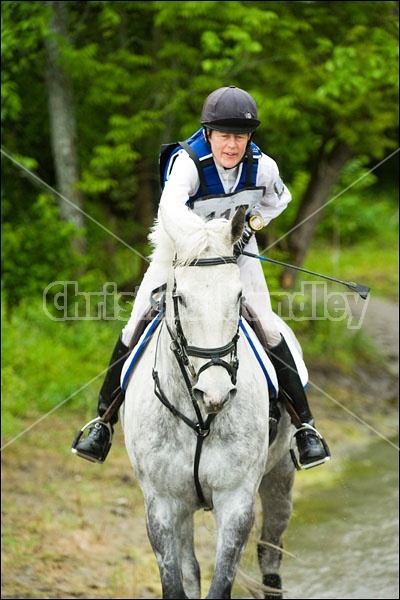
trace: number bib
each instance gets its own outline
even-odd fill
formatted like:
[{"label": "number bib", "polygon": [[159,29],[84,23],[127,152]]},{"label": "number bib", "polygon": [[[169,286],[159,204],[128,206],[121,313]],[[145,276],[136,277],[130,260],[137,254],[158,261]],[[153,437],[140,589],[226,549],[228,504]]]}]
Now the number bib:
[{"label": "number bib", "polygon": [[260,203],[265,191],[265,187],[261,186],[238,190],[230,194],[223,194],[215,196],[207,196],[194,200],[189,207],[198,215],[209,220],[216,218],[222,218],[231,219],[239,206],[246,206],[249,212],[257,207]]}]

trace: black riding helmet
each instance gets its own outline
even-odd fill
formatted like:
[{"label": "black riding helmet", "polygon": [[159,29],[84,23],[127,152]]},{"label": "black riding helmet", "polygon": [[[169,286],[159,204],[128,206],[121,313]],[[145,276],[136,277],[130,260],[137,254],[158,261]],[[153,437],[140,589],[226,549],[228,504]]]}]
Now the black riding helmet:
[{"label": "black riding helmet", "polygon": [[228,133],[253,133],[260,124],[258,117],[257,105],[251,95],[247,92],[235,86],[229,86],[220,88],[211,93],[206,99],[203,106],[201,117],[201,123],[203,127]]}]

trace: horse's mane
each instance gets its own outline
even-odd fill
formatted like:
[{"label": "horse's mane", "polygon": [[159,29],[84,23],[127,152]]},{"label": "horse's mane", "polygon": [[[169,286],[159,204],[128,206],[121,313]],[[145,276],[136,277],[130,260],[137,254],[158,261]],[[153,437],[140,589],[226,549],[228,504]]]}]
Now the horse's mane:
[{"label": "horse's mane", "polygon": [[191,211],[186,212],[184,224],[181,219],[172,232],[166,231],[161,220],[157,219],[149,235],[149,240],[153,247],[153,258],[157,257],[164,261],[172,262],[174,260],[183,265],[202,256],[223,256],[232,253],[231,241],[227,237],[227,219],[219,219],[205,220]]}]

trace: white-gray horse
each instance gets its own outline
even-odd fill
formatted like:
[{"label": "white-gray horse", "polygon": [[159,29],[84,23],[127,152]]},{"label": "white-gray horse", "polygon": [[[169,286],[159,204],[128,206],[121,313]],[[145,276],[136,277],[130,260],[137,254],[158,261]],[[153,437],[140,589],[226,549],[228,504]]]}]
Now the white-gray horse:
[{"label": "white-gray horse", "polygon": [[263,519],[258,558],[264,584],[277,590],[264,593],[266,598],[282,598],[279,572],[281,557],[281,537],[289,522],[292,510],[291,493],[295,470],[289,451],[292,428],[289,416],[283,406],[275,440],[269,444],[269,409],[271,392],[262,367],[250,346],[241,323],[241,285],[239,269],[232,251],[233,244],[240,239],[244,223],[244,209],[239,208],[232,220],[217,219],[206,222],[196,215],[183,226],[164,218],[160,228],[173,244],[175,256],[170,268],[165,297],[165,315],[148,341],[130,376],[121,415],[127,451],[144,498],[148,536],[159,565],[163,598],[200,598],[200,571],[194,548],[194,513],[204,508],[212,510],[215,516],[217,532],[213,578],[206,598],[220,599],[229,598],[239,563],[254,523],[256,496],[260,493]]}]

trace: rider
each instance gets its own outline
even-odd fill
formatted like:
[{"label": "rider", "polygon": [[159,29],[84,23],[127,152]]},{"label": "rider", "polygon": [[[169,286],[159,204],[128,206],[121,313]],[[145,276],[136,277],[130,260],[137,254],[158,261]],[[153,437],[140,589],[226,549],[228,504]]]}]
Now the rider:
[{"label": "rider", "polygon": [[[249,210],[242,238],[234,247],[240,269],[244,295],[248,304],[256,313],[264,331],[270,358],[275,368],[280,389],[285,393],[298,416],[295,435],[300,465],[319,464],[327,459],[327,449],[315,427],[299,371],[306,369],[301,357],[293,346],[289,346],[282,332],[281,322],[272,310],[267,284],[259,260],[241,254],[242,250],[259,255],[254,232],[265,226],[282,212],[291,200],[291,194],[280,177],[276,162],[260,150],[251,139],[259,124],[256,102],[249,93],[235,86],[218,88],[205,99],[201,116],[201,128],[186,141],[175,145],[166,164],[165,183],[160,202],[160,210],[168,212],[178,222],[183,211],[193,210],[199,214],[214,217],[226,216],[240,204],[257,205],[256,211]],[[93,462],[104,462],[111,444],[113,425],[118,421],[118,410],[113,413],[107,425],[100,419],[120,391],[120,374],[135,331],[148,308],[151,292],[166,282],[170,262],[167,257],[158,255],[156,249],[138,291],[130,318],[116,343],[98,401],[98,418],[92,422],[86,438],[77,437],[71,451]],[[156,227],[163,227],[160,218]]]}]

